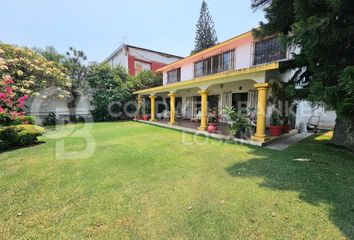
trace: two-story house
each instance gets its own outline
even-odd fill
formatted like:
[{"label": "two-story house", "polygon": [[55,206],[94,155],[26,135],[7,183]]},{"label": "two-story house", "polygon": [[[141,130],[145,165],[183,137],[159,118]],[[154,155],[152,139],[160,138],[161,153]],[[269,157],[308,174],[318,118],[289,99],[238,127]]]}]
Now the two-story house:
[{"label": "two-story house", "polygon": [[131,76],[135,76],[144,70],[148,70],[155,71],[160,68],[177,61],[183,58],[181,57],[170,54],[161,52],[139,47],[134,46],[126,44],[123,44],[109,56],[103,61],[113,66],[121,65],[126,68]]},{"label": "two-story house", "polygon": [[163,86],[143,90],[135,92],[138,96],[138,102],[141,103],[142,96],[149,96],[151,100],[151,119],[154,120],[156,115],[155,108],[155,100],[157,97],[167,100],[170,110],[169,124],[176,124],[176,112],[184,117],[182,119],[193,119],[197,115],[201,113],[201,122],[198,130],[207,130],[208,112],[215,109],[220,115],[224,106],[233,106],[237,109],[243,108],[248,109],[257,109],[257,121],[256,132],[252,139],[255,141],[264,142],[268,140],[265,130],[266,128],[266,120],[267,100],[270,88],[270,83],[274,81],[287,81],[289,78],[289,71],[279,71],[285,69],[289,59],[289,53],[281,48],[277,38],[273,37],[258,41],[254,39],[251,32],[247,32],[222,43],[168,65],[156,71],[163,74]]}]

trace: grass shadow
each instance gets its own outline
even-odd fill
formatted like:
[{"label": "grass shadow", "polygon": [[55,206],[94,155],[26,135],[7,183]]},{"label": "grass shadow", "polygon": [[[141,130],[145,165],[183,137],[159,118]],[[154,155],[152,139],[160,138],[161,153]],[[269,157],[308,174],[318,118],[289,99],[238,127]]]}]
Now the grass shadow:
[{"label": "grass shadow", "polygon": [[[331,206],[330,214],[329,218],[342,232],[349,239],[354,240],[354,159],[351,153],[335,147],[326,140],[316,140],[317,136],[313,136],[294,146],[285,151],[278,151],[266,149],[254,148],[252,153],[258,157],[248,161],[234,164],[225,170],[232,176],[245,178],[250,177],[259,177],[264,179],[259,187],[287,191],[294,191],[298,192],[301,200],[314,205],[325,203]],[[305,159],[311,159],[307,162],[293,161],[300,158]]]},{"label": "grass shadow", "polygon": [[1,150],[0,149],[0,154],[8,152],[10,152],[20,149],[30,148],[33,147],[46,143],[45,141],[40,141],[36,142],[36,143],[24,146],[15,147],[11,147],[7,149]]}]

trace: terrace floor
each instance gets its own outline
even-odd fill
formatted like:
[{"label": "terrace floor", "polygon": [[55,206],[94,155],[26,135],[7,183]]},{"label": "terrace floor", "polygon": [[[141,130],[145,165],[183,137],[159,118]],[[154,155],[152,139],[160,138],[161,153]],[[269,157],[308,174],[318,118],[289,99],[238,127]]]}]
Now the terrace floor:
[{"label": "terrace floor", "polygon": [[237,142],[243,144],[247,144],[257,146],[263,146],[286,139],[297,134],[298,132],[297,130],[293,130],[286,134],[284,134],[278,137],[270,136],[268,141],[264,142],[260,142],[249,139],[251,138],[242,139],[231,137],[229,135],[226,123],[218,123],[218,133],[209,133],[206,131],[202,131],[198,130],[199,125],[200,127],[200,122],[197,122],[189,120],[177,120],[175,125],[169,125],[167,120],[160,120],[152,122],[151,121],[137,120],[140,122],[161,127],[173,129],[184,132],[201,135],[217,139]]},{"label": "terrace floor", "polygon": [[[177,120],[175,126],[178,126],[193,129],[198,130],[198,128],[200,125],[200,121],[197,122],[186,119],[182,119],[184,120]],[[227,136],[229,135],[226,123],[218,123],[217,126],[218,129],[217,134],[219,134]],[[158,120],[156,122],[169,125],[168,124],[169,120]]]}]

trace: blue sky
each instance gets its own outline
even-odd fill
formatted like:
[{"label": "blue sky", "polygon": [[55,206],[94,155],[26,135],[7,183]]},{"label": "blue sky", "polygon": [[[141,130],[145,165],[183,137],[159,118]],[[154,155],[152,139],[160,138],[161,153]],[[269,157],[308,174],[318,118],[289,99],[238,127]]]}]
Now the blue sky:
[{"label": "blue sky", "polygon": [[[30,47],[44,47],[52,44],[58,51],[64,53],[71,46],[84,50],[90,61],[102,61],[125,40],[129,44],[183,56],[188,56],[194,45],[195,27],[199,14],[202,0],[13,0],[9,1],[0,0],[1,8],[0,41]],[[263,13],[259,11],[253,12],[250,7],[251,0],[207,0],[211,14],[214,20],[219,41],[223,41],[244,32],[258,25],[259,21],[263,20]]]}]

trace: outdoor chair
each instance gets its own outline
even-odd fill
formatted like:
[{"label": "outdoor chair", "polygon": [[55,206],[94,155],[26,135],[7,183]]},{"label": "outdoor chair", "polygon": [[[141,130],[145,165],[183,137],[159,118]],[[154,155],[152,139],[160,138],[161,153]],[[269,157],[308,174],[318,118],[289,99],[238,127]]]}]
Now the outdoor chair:
[{"label": "outdoor chair", "polygon": [[311,116],[309,120],[308,119],[307,128],[307,132],[317,133],[318,131],[318,127],[320,120],[320,116]]},{"label": "outdoor chair", "polygon": [[156,116],[157,120],[161,120],[163,117],[163,112],[159,113],[157,113]]},{"label": "outdoor chair", "polygon": [[191,118],[192,123],[194,120],[197,124],[198,120],[202,120],[201,119],[202,114],[201,111],[198,111],[197,115],[195,117]]},{"label": "outdoor chair", "polygon": [[170,112],[165,110],[163,112],[163,119],[169,121],[170,119]]},{"label": "outdoor chair", "polygon": [[183,119],[183,116],[181,112],[179,111],[177,111],[175,115],[176,119],[179,120]]}]

